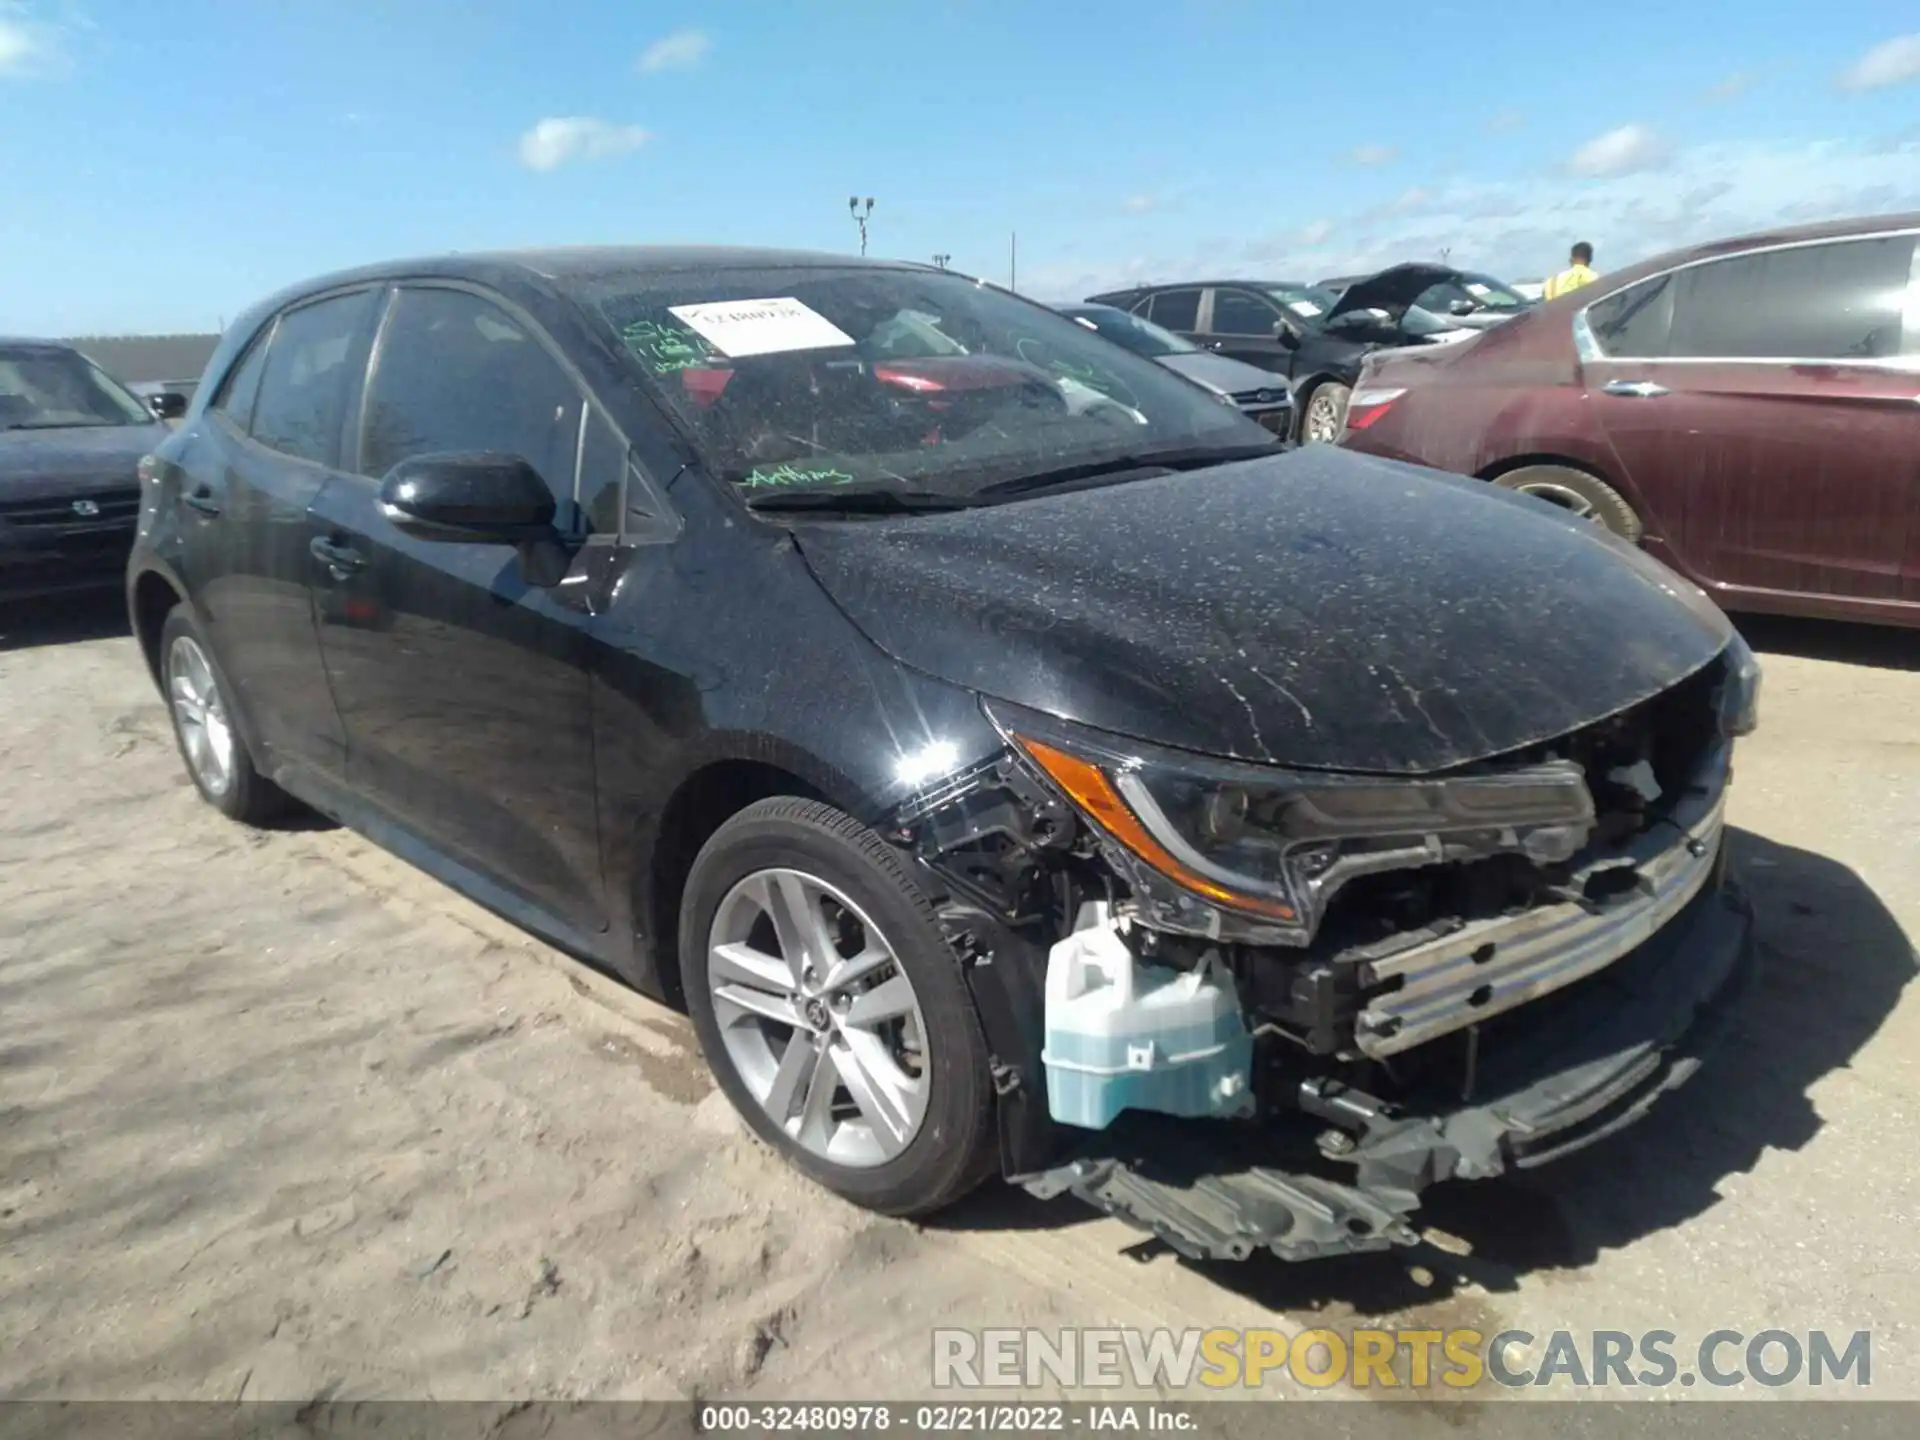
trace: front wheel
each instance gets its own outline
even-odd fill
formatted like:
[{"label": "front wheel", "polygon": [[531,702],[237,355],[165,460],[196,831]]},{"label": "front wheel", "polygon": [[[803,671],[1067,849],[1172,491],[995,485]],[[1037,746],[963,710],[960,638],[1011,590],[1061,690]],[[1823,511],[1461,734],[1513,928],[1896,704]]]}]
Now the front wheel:
[{"label": "front wheel", "polygon": [[926,899],[894,851],[872,831],[829,805],[779,797],[750,806],[721,826],[698,855],[687,882],[679,938],[688,1008],[705,1055],[722,1090],[756,1133],[812,1178],[858,1204],[890,1215],[920,1215],[942,1208],[972,1188],[989,1170],[995,1131],[987,1051],[961,969]]},{"label": "front wheel", "polygon": [[1351,391],[1350,387],[1330,381],[1313,388],[1302,413],[1301,436],[1303,443],[1336,443],[1342,431]]}]

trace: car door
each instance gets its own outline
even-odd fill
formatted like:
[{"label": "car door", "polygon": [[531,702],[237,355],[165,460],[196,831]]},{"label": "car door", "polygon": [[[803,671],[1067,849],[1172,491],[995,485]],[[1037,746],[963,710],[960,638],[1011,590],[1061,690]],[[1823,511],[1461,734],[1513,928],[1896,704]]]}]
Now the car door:
[{"label": "car door", "polygon": [[1707,261],[1654,277],[1587,307],[1583,317],[1591,342],[1582,370],[1589,402],[1626,475],[1652,510],[1679,518],[1682,558],[1706,579],[1738,589],[1878,602],[1901,598],[1920,498],[1920,370],[1911,351],[1914,236],[1900,234],[1776,247]]},{"label": "car door", "polygon": [[336,780],[344,771],[345,737],[322,664],[309,587],[307,510],[335,471],[350,377],[362,365],[378,291],[359,289],[303,302],[268,322],[231,370],[178,460],[182,575],[206,625],[208,638],[247,718],[258,762],[270,777],[299,765]]},{"label": "car door", "polygon": [[[1299,330],[1283,315],[1278,305],[1266,297],[1241,288],[1215,287],[1211,289],[1203,340],[1207,347],[1230,358],[1291,378],[1298,349]],[[1280,339],[1284,330],[1296,343],[1289,345]]]},{"label": "car door", "polygon": [[310,561],[325,667],[347,735],[349,788],[433,851],[581,931],[604,927],[595,806],[589,664],[590,588],[572,573],[550,588],[529,582],[517,550],[500,545],[414,538],[387,520],[378,501],[379,480],[401,461],[422,454],[483,451],[518,455],[540,473],[554,493],[562,532],[580,532],[575,486],[588,409],[585,392],[530,319],[471,289],[422,283],[398,286],[386,302],[354,427],[357,461],[322,490],[313,507],[315,556]]},{"label": "car door", "polygon": [[1199,341],[1203,338],[1199,333],[1202,290],[1197,287],[1153,291],[1134,307],[1134,311],[1162,327],[1191,340]]}]

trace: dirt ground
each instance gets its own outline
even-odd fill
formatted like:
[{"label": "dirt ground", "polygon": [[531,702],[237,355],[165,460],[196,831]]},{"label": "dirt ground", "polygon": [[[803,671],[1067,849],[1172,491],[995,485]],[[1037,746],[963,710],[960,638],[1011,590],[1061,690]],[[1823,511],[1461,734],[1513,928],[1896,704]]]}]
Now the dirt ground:
[{"label": "dirt ground", "polygon": [[0,1397],[892,1397],[926,1394],[934,1325],[1340,1326],[1371,1316],[1402,1327],[1671,1329],[1687,1343],[1714,1329],[1872,1330],[1875,1397],[1919,1397],[1920,1000],[1910,985],[1920,910],[1920,637],[1795,623],[1752,627],[1768,671],[1761,734],[1742,746],[1733,809],[1738,859],[1758,902],[1766,968],[1714,1063],[1644,1124],[1547,1171],[1436,1193],[1425,1216],[1472,1252],[1373,1258],[1293,1268],[1273,1260],[1211,1269],[1139,1252],[1133,1232],[1064,1201],[1045,1206],[995,1186],[927,1228],[869,1217],[799,1180],[748,1137],[711,1087],[685,1020],[543,946],[346,831],[313,827],[249,833],[196,801],[159,706],[111,601],[0,613]]}]

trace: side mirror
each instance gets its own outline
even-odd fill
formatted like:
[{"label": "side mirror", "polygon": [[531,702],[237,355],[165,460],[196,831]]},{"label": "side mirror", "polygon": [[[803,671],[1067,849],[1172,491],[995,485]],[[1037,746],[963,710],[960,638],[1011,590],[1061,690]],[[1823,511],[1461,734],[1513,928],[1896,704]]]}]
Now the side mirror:
[{"label": "side mirror", "polygon": [[1289,326],[1284,321],[1275,323],[1275,339],[1283,348],[1290,351],[1299,349],[1301,345],[1301,337]]},{"label": "side mirror", "polygon": [[154,393],[147,397],[147,406],[156,419],[166,421],[181,418],[186,413],[188,406],[187,398],[178,392],[163,390]]},{"label": "side mirror", "polygon": [[1474,314],[1478,307],[1472,302],[1465,299],[1455,299],[1448,307],[1449,313],[1454,316],[1461,317]]},{"label": "side mirror", "polygon": [[380,483],[379,498],[382,513],[401,530],[420,539],[518,545],[553,537],[556,506],[547,485],[527,461],[516,455],[493,453],[436,453],[412,457],[397,464]]}]

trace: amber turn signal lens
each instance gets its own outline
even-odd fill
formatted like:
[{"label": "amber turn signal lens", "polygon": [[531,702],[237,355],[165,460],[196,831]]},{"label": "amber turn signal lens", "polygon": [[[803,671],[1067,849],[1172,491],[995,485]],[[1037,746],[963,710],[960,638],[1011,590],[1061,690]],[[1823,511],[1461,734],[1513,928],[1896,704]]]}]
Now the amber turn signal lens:
[{"label": "amber turn signal lens", "polygon": [[1244,894],[1227,888],[1189,868],[1157,841],[1113,788],[1105,773],[1097,765],[1028,737],[1015,734],[1020,745],[1092,820],[1147,864],[1176,883],[1222,905],[1291,922],[1298,919],[1295,909],[1281,902]]}]

